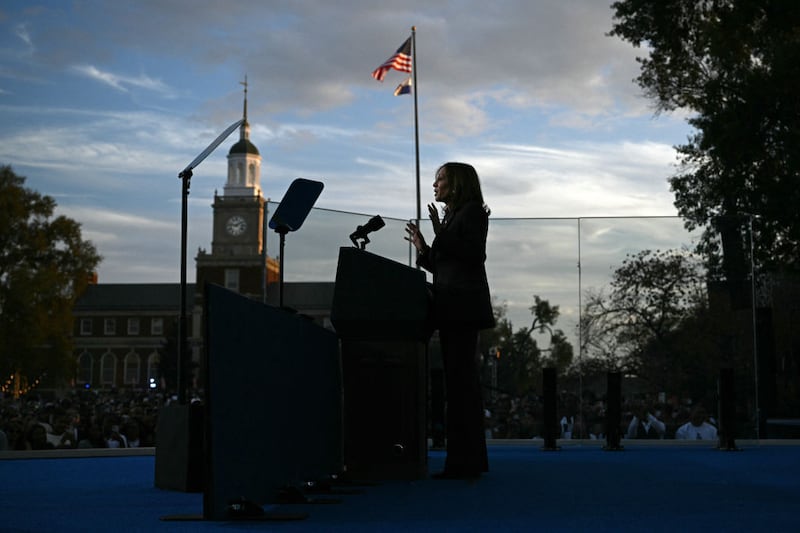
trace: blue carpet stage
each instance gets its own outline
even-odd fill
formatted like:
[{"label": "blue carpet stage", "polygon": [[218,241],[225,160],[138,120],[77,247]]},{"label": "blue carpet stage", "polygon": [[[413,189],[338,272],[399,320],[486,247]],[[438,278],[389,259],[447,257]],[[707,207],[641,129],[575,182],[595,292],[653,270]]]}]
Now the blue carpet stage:
[{"label": "blue carpet stage", "polygon": [[[387,481],[338,494],[311,497],[339,502],[268,506],[267,511],[308,515],[304,520],[277,522],[164,521],[163,517],[179,515],[202,515],[202,494],[165,491],[154,487],[154,457],[142,449],[143,455],[74,458],[0,459],[0,530],[5,532],[138,531],[503,531],[760,531],[779,532],[800,531],[800,443],[740,443],[741,451],[719,451],[706,445],[644,444],[625,442],[625,451],[603,451],[599,443],[570,444],[555,452],[544,452],[535,444],[490,444],[490,472],[478,481]],[[442,468],[444,452],[429,452],[429,471],[434,472]]]}]

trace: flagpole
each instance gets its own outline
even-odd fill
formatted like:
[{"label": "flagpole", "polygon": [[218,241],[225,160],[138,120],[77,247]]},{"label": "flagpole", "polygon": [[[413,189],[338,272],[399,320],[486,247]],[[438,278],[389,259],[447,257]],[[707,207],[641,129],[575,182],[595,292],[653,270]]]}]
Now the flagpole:
[{"label": "flagpole", "polygon": [[418,108],[418,88],[416,72],[417,59],[416,58],[416,27],[412,25],[412,80],[412,91],[414,99],[414,119],[415,141],[416,184],[416,223],[419,228],[421,216],[420,175],[419,150]]}]

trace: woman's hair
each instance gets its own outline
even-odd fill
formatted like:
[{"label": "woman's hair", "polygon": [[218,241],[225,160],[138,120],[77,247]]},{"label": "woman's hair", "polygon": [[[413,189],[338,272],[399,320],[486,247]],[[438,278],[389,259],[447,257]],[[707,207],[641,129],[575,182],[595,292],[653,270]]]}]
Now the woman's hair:
[{"label": "woman's hair", "polygon": [[489,208],[485,205],[478,176],[474,167],[468,164],[459,162],[447,162],[438,169],[436,175],[443,171],[446,178],[450,189],[447,209],[454,212],[467,203],[472,202],[479,202],[489,214]]}]

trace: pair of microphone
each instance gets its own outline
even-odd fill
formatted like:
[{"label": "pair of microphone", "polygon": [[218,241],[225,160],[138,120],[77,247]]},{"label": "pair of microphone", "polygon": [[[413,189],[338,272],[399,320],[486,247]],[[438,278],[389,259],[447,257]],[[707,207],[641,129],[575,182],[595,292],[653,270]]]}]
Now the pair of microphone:
[{"label": "pair of microphone", "polygon": [[366,224],[357,226],[356,230],[350,235],[350,239],[354,246],[363,250],[365,247],[370,241],[367,235],[378,230],[384,227],[385,223],[379,215],[376,215],[369,220]]}]

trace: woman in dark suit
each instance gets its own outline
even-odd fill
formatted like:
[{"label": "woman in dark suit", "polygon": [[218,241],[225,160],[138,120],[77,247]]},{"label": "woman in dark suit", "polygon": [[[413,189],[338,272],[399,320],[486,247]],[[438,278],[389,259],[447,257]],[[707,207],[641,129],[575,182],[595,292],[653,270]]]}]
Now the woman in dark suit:
[{"label": "woman in dark suit", "polygon": [[445,203],[444,216],[441,220],[435,203],[428,206],[435,236],[429,247],[416,224],[409,222],[406,228],[407,238],[417,249],[417,264],[433,274],[433,303],[432,314],[435,328],[439,330],[444,365],[447,409],[446,416],[447,453],[444,471],[433,476],[447,479],[474,478],[489,470],[484,429],[484,412],[477,351],[479,329],[494,327],[494,319],[485,268],[489,210],[484,203],[477,172],[470,164],[449,162],[441,166],[437,171],[433,186],[435,201]]}]

